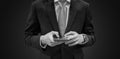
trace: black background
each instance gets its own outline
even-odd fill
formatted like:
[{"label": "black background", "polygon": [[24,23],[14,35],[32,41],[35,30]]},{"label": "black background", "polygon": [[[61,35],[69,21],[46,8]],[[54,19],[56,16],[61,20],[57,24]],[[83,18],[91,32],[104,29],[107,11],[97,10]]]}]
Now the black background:
[{"label": "black background", "polygon": [[[49,57],[42,54],[40,52],[33,48],[26,48],[24,44],[24,34],[25,22],[27,18],[31,4],[34,1],[30,0],[4,0],[0,2],[0,10],[1,17],[0,21],[1,27],[0,25],[1,37],[0,41],[1,43],[1,53],[3,58],[2,59],[36,59],[49,59]],[[95,27],[95,34],[97,39],[95,45],[91,47],[83,48],[85,56],[85,59],[120,59],[118,58],[119,54],[119,36],[119,26],[120,28],[119,19],[119,14],[120,14],[118,10],[119,6],[119,2],[116,0],[85,0],[88,1],[90,3],[90,7],[92,12],[94,22],[93,23]]]}]

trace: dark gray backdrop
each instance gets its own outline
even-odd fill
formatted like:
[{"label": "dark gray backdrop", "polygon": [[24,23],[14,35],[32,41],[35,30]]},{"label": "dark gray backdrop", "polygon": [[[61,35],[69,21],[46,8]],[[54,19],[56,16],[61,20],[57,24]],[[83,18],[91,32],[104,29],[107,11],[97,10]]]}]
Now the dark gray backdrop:
[{"label": "dark gray backdrop", "polygon": [[[1,53],[3,58],[2,59],[36,59],[49,59],[49,57],[42,54],[40,52],[33,48],[25,48],[24,43],[24,28],[26,19],[28,15],[29,11],[32,1],[33,0],[5,0],[3,1],[0,2],[1,9],[0,7],[1,12],[0,10],[1,17],[0,22],[1,26],[0,31],[1,29],[1,40],[0,38],[1,46]],[[92,5],[90,6],[93,16],[94,23],[96,36],[97,40],[93,47],[82,48],[84,49],[85,59],[120,59],[118,58],[119,54],[118,52],[119,50],[119,44],[118,46],[119,40],[119,26],[120,28],[119,19],[119,10],[118,12],[119,2],[117,0],[111,1],[113,0],[86,0]]]}]

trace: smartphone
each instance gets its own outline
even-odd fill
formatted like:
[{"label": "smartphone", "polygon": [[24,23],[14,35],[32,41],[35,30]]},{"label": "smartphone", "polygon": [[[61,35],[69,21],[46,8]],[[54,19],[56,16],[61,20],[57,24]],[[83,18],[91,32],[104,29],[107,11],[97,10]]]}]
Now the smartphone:
[{"label": "smartphone", "polygon": [[67,39],[63,38],[55,38],[54,41],[59,42],[64,42],[69,41]]}]

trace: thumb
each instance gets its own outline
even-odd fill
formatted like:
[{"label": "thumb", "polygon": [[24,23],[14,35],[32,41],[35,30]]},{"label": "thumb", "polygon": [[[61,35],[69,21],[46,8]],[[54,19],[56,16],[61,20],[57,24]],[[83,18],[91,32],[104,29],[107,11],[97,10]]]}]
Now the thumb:
[{"label": "thumb", "polygon": [[53,35],[57,35],[55,36],[59,37],[59,33],[57,32],[53,32]]},{"label": "thumb", "polygon": [[50,34],[49,38],[51,42],[54,42],[52,34],[51,36]]}]

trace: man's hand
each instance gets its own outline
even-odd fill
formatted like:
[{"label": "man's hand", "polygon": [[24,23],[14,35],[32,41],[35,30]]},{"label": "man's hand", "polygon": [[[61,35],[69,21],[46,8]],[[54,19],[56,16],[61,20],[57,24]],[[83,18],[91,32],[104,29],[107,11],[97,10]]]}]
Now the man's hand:
[{"label": "man's hand", "polygon": [[69,32],[64,35],[65,37],[68,41],[64,43],[67,44],[69,45],[67,46],[73,46],[79,44],[81,44],[84,40],[83,35],[81,34],[76,33],[78,32],[71,31]]},{"label": "man's hand", "polygon": [[52,37],[55,35],[58,39],[59,37],[59,36],[58,32],[54,31],[52,31],[46,34],[41,36],[40,39],[44,45],[45,44],[46,44],[52,47],[56,46],[57,45],[61,44],[61,42],[55,42],[54,39],[56,38]]}]

